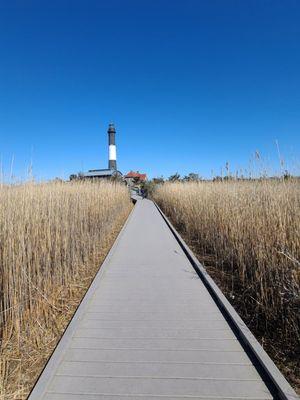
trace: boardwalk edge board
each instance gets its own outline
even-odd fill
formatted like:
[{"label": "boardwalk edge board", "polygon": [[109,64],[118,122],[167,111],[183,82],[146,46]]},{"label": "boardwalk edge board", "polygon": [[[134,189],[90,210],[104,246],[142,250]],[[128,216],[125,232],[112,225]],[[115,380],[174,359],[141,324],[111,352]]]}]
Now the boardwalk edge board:
[{"label": "boardwalk edge board", "polygon": [[274,399],[285,400],[295,400],[299,399],[296,393],[288,382],[262,347],[249,329],[222,292],[203,266],[199,261],[158,205],[154,202],[156,207],[171,231],[173,235],[189,260],[198,275],[211,295],[216,304],[229,324],[232,330],[265,383]]},{"label": "boardwalk edge board", "polygon": [[90,285],[87,289],[86,293],[76,309],[73,316],[63,332],[61,337],[53,351],[49,357],[47,362],[37,379],[28,397],[28,400],[40,400],[45,393],[50,382],[50,378],[52,375],[52,371],[61,361],[63,354],[63,349],[65,349],[72,338],[76,327],[76,323],[82,316],[89,301],[97,289],[100,283],[102,277],[105,273],[115,249],[123,234],[130,220],[134,210],[134,206],[113,244]]}]

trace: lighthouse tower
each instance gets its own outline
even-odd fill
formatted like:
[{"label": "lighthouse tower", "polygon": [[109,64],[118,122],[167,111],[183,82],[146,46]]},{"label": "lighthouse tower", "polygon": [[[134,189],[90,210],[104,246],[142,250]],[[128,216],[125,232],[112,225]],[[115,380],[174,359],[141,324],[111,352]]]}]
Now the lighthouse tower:
[{"label": "lighthouse tower", "polygon": [[117,170],[116,157],[116,152],[115,137],[116,131],[114,125],[113,123],[109,124],[108,132],[109,146],[109,161],[108,168],[111,170]]}]

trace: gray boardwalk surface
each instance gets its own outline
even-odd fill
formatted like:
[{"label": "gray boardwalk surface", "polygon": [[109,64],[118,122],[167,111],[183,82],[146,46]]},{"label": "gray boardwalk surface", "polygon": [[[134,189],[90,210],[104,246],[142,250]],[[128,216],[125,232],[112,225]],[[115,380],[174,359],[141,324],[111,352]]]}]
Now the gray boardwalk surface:
[{"label": "gray boardwalk surface", "polygon": [[138,400],[191,399],[272,399],[271,395],[204,286],[194,270],[153,203],[147,200],[138,201],[127,223],[58,346],[30,396],[30,400],[40,399],[51,400],[109,400],[113,399]]}]

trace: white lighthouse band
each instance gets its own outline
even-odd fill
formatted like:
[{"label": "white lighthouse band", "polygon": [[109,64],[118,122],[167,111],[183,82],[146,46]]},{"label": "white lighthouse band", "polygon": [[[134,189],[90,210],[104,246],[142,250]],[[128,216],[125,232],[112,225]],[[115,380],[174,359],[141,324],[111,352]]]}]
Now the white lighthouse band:
[{"label": "white lighthouse band", "polygon": [[109,145],[109,160],[114,160],[115,162],[116,158],[116,146],[114,145]]}]

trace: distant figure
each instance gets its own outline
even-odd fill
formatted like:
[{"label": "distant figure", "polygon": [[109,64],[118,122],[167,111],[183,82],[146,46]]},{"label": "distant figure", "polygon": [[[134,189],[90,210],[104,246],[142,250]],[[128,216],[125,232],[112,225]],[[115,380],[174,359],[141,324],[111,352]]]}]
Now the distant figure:
[{"label": "distant figure", "polygon": [[147,188],[143,188],[141,189],[142,195],[143,200],[145,198],[147,198],[148,194]]},{"label": "distant figure", "polygon": [[145,197],[145,192],[144,188],[142,188],[140,189],[140,193],[142,197],[143,200]]}]

